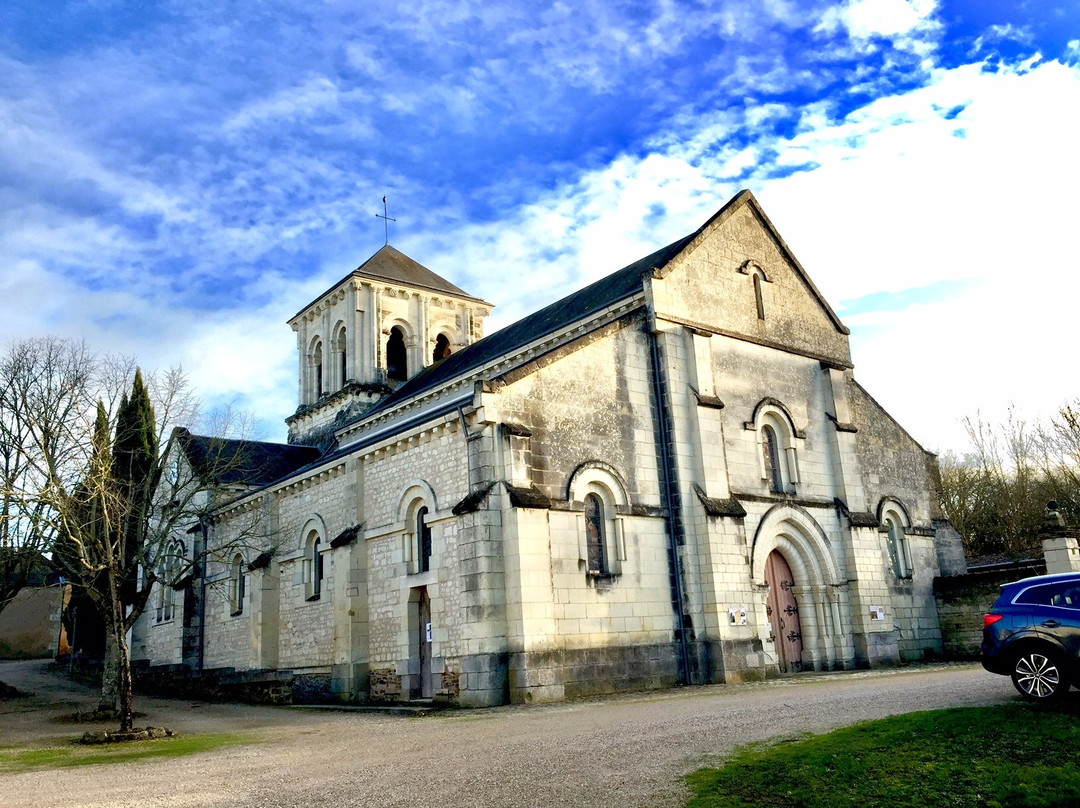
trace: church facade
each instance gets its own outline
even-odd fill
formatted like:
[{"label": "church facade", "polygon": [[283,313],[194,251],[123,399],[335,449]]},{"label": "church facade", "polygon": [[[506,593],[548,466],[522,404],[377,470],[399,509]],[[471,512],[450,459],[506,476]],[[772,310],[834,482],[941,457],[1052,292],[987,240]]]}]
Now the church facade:
[{"label": "church facade", "polygon": [[211,517],[186,537],[185,551],[206,559],[196,577],[159,597],[175,607],[147,611],[133,634],[133,653],[150,664],[289,673],[310,693],[343,700],[443,700],[466,706],[548,701],[619,690],[760,678],[781,673],[890,665],[941,651],[932,578],[965,571],[959,537],[938,510],[936,458],[921,448],[854,379],[847,331],[750,194],[744,190],[697,231],[485,338],[482,323],[492,308],[388,246],[292,318],[299,351],[299,408],[289,420],[289,446],[257,445],[260,464],[230,486]]}]

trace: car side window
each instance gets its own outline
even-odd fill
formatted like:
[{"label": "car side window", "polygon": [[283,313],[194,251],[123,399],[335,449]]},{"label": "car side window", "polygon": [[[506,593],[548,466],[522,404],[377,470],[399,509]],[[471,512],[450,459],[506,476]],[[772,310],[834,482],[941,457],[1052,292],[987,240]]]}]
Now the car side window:
[{"label": "car side window", "polygon": [[1043,585],[1041,586],[1034,586],[1025,590],[1016,598],[1015,602],[1019,604],[1036,605],[1055,605],[1053,601],[1055,594],[1060,595],[1060,587],[1053,585]]},{"label": "car side window", "polygon": [[1067,582],[1030,587],[1019,594],[1014,602],[1018,604],[1033,605],[1043,605],[1080,610],[1080,585],[1074,582]]},{"label": "car side window", "polygon": [[1066,587],[1060,592],[1055,595],[1052,605],[1076,610],[1080,610],[1080,587],[1072,585]]}]

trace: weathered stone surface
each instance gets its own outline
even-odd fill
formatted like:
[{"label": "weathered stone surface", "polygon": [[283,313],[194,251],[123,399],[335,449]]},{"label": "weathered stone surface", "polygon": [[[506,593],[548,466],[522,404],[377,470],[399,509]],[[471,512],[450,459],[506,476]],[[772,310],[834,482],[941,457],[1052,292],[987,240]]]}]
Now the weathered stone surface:
[{"label": "weathered stone surface", "polygon": [[[322,434],[333,447],[323,459],[218,510],[210,530],[205,577],[192,581],[171,619],[144,619],[135,631],[135,653],[157,665],[287,671],[295,698],[396,701],[422,696],[467,706],[567,698],[617,690],[757,678],[781,672],[774,617],[767,609],[766,561],[774,551],[785,559],[795,580],[782,582],[795,600],[801,655],[791,669],[820,670],[891,664],[942,652],[934,576],[964,570],[962,551],[936,503],[936,463],[853,378],[848,333],[752,198],[744,192],[697,232],[479,343],[489,305],[456,291],[351,276],[302,310],[292,321],[301,350],[300,409],[290,422],[293,437]],[[428,370],[401,384],[386,377],[390,330],[404,332],[409,371]],[[230,554],[213,552],[252,534],[259,537],[241,560],[269,558],[266,564],[250,563],[241,601]],[[435,363],[432,350],[440,334],[449,337],[454,354]],[[369,417],[362,408],[393,388]]]}]

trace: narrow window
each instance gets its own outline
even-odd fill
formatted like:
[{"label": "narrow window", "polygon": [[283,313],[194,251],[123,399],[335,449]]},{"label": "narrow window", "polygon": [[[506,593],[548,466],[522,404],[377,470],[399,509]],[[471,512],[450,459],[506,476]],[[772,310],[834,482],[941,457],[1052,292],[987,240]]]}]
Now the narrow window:
[{"label": "narrow window", "polygon": [[393,380],[404,381],[407,377],[407,357],[403,331],[395,325],[391,331],[386,347],[387,377]]},{"label": "narrow window", "polygon": [[307,601],[315,601],[320,599],[324,574],[324,563],[321,551],[321,539],[317,531],[313,530],[307,536],[307,554],[305,560],[307,571]]},{"label": "narrow window", "polygon": [[783,492],[783,483],[780,465],[776,433],[770,425],[763,425],[761,431],[761,440],[765,477],[772,491],[779,493]]},{"label": "narrow window", "polygon": [[433,361],[437,362],[451,355],[451,350],[448,338],[443,333],[438,335],[433,353]]},{"label": "narrow window", "polygon": [[339,366],[341,387],[344,387],[348,380],[347,349],[347,336],[346,331],[343,327],[339,332],[337,349],[338,349]]},{"label": "narrow window", "polygon": [[323,395],[324,389],[323,362],[323,354],[321,342],[316,342],[312,360],[313,368],[314,386],[315,398],[318,399]]},{"label": "narrow window", "polygon": [[753,282],[757,313],[758,320],[764,320],[765,316],[760,275],[755,273],[753,276]]},{"label": "narrow window", "polygon": [[431,527],[425,522],[429,510],[425,507],[420,507],[416,515],[416,532],[418,567],[418,572],[429,572],[432,552],[432,540]]},{"label": "narrow window", "polygon": [[244,601],[246,593],[246,577],[242,555],[238,554],[233,558],[232,581],[232,615],[237,616],[243,614]]},{"label": "narrow window", "polygon": [[159,582],[158,606],[156,612],[156,618],[160,622],[173,620],[174,596],[173,584],[177,575],[178,561],[175,548],[166,558],[164,563],[159,569]]},{"label": "narrow window", "polygon": [[605,530],[604,526],[605,518],[603,502],[597,494],[588,494],[585,499],[586,542],[588,568],[588,572],[601,574],[607,572],[607,563],[605,548]]},{"label": "narrow window", "polygon": [[155,612],[156,622],[162,622],[167,619],[165,616],[166,604],[168,597],[168,589],[165,579],[165,573],[163,569],[159,578],[158,585],[158,591],[157,604]]},{"label": "narrow window", "polygon": [[912,566],[905,533],[898,521],[889,516],[885,522],[888,538],[889,551],[895,574],[899,578],[910,578],[912,574]]}]

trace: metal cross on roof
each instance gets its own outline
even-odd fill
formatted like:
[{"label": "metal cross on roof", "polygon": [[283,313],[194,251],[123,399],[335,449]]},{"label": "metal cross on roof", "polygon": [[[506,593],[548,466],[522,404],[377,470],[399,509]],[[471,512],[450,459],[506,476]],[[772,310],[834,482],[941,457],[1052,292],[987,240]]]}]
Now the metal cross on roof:
[{"label": "metal cross on roof", "polygon": [[384,219],[385,241],[387,245],[389,244],[388,231],[388,224],[391,220],[396,222],[396,218],[392,218],[387,215],[387,197],[384,195],[382,199],[384,207],[384,214],[375,213],[375,217]]}]

